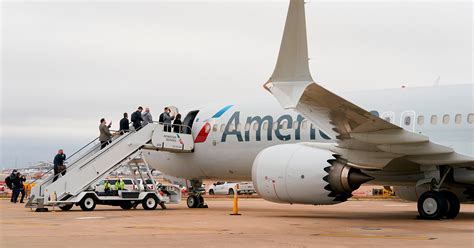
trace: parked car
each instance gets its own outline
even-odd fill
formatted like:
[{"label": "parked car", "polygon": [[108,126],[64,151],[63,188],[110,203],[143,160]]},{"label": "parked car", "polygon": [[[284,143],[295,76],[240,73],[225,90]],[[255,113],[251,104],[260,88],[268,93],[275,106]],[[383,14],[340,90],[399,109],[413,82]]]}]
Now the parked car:
[{"label": "parked car", "polygon": [[[115,184],[118,179],[106,179],[102,180],[101,180],[96,184],[95,189],[96,192],[104,192],[104,184],[105,180],[106,180],[108,181],[111,187],[111,190],[116,190],[115,188]],[[127,190],[132,191],[138,189],[137,185],[136,185],[132,179],[128,178],[125,178],[121,180],[125,181],[124,182],[124,189]]]},{"label": "parked car", "polygon": [[250,194],[250,195],[256,192],[255,190],[252,182],[238,182],[240,183],[234,182],[216,182],[210,186],[208,191],[209,195],[221,194],[232,195],[234,194],[234,189],[237,183],[238,185],[239,183],[239,188],[237,191],[238,194]]}]

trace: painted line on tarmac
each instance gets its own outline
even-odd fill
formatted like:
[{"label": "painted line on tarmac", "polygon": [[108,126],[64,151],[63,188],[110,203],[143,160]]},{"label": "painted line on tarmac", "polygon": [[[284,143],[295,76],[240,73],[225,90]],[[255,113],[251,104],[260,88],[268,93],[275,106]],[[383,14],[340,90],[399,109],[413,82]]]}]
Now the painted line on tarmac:
[{"label": "painted line on tarmac", "polygon": [[362,235],[346,233],[329,233],[327,234],[313,234],[313,236],[333,237],[352,238],[357,238],[378,239],[390,239],[409,240],[433,240],[437,238],[433,238],[421,236],[402,236],[382,235]]},{"label": "painted line on tarmac", "polygon": [[79,217],[75,219],[79,220],[83,220],[98,219],[103,219],[106,217]]}]

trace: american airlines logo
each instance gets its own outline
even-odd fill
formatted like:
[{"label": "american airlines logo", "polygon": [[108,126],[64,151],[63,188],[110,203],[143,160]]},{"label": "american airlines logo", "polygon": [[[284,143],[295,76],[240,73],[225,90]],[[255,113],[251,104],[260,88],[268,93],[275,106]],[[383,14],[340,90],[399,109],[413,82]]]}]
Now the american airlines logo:
[{"label": "american airlines logo", "polygon": [[[255,141],[262,141],[262,135],[266,135],[266,141],[272,141],[274,137],[279,140],[286,141],[294,139],[295,140],[301,140],[302,125],[305,120],[304,116],[298,115],[294,121],[292,116],[287,114],[279,117],[275,120],[272,116],[268,115],[262,117],[260,116],[247,117],[245,123],[241,123],[240,110],[233,113],[226,125],[220,142],[226,142],[229,138],[234,137],[240,142],[247,142],[251,140],[251,132],[255,134]],[[313,124],[308,123],[310,126],[309,132],[310,140],[315,140],[319,138],[323,140],[330,140],[330,137],[320,130],[314,128]],[[318,133],[320,137],[316,137]]]}]

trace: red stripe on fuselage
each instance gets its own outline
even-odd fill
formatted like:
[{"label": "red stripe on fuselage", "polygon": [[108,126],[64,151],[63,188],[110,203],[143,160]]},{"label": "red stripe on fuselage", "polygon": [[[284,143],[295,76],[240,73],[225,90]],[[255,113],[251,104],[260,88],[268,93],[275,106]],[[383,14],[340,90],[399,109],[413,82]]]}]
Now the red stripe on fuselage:
[{"label": "red stripe on fuselage", "polygon": [[197,143],[201,143],[206,141],[208,135],[209,135],[211,128],[211,126],[207,121],[203,126],[198,134],[198,136],[196,137],[194,142]]}]

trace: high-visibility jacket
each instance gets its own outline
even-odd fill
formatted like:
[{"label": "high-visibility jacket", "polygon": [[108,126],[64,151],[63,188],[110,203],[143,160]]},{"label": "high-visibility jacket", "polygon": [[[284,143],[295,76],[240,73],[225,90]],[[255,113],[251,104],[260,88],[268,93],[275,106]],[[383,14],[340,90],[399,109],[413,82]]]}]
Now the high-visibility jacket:
[{"label": "high-visibility jacket", "polygon": [[124,181],[121,179],[120,179],[116,181],[115,184],[115,189],[118,190],[124,190],[124,185],[125,187]]},{"label": "high-visibility jacket", "polygon": [[104,190],[110,190],[110,184],[107,179],[106,181],[105,179],[104,184]]}]

